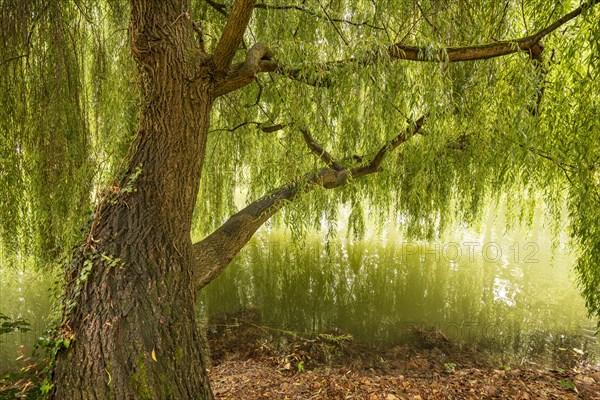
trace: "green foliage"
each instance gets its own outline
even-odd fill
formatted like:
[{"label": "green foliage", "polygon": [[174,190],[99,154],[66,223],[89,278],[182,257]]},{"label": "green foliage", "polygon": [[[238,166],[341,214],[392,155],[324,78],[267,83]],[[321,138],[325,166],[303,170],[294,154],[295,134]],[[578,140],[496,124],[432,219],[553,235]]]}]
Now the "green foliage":
[{"label": "green foliage", "polygon": [[[391,60],[385,48],[394,43],[424,46],[424,56],[437,57],[439,48],[482,44],[530,35],[579,5],[574,1],[483,2],[445,1],[395,2],[349,1],[321,2],[309,0],[297,8],[257,7],[245,37],[245,44],[268,43],[285,71],[299,70],[295,80],[277,73],[259,75],[252,85],[217,100],[214,108],[194,223],[194,235],[205,236],[241,205],[324,166],[307,148],[297,127],[305,127],[336,159],[354,167],[371,158],[413,120],[427,114],[423,134],[410,139],[386,160],[380,173],[337,190],[316,190],[289,205],[272,223],[290,225],[298,238],[312,227],[334,227],[340,204],[351,207],[349,235],[360,238],[367,220],[400,220],[409,236],[433,238],[453,221],[476,223],[485,204],[507,198],[516,222],[527,222],[535,204],[543,202],[558,234],[565,227],[560,215],[567,205],[571,237],[581,251],[576,268],[590,312],[600,313],[600,214],[599,199],[600,119],[600,56],[599,39],[600,7],[595,6],[544,39],[544,74],[524,51],[496,59],[459,63],[435,62],[425,63]],[[128,12],[127,2],[87,0],[72,3],[4,0],[0,7],[0,185],[6,189],[0,192],[0,261],[4,265],[49,265],[80,239],[80,229],[94,205],[104,197],[96,194],[115,176],[136,131],[139,99],[127,36]],[[203,31],[209,52],[214,50],[226,18],[206,1],[192,1],[191,14]],[[531,113],[543,84],[544,93],[537,113]],[[286,124],[283,130],[265,132],[259,127]],[[275,6],[290,5],[284,0],[273,0],[263,3]],[[244,60],[245,50],[238,51],[236,61]],[[223,1],[226,14],[233,2]],[[134,184],[119,190],[134,190]]]},{"label": "green foliage", "polygon": [[574,383],[570,381],[558,380],[560,381],[558,381],[561,388],[572,390],[576,391],[576,387]]},{"label": "green foliage", "polygon": [[101,256],[104,261],[106,262],[108,267],[111,268],[119,266],[122,267],[122,260],[119,258],[113,258],[104,254],[101,255]]},{"label": "green foliage", "polygon": [[30,399],[45,399],[53,387],[52,376],[55,360],[58,352],[69,347],[74,337],[66,332],[59,332],[55,330],[47,330],[37,341],[33,355],[36,356],[39,352],[43,352],[43,358],[37,362],[45,367],[39,371],[36,365],[31,365],[18,371],[9,374],[3,377],[4,383],[9,382],[14,383],[5,390],[0,391],[0,400],[21,398]]},{"label": "green foliage", "polygon": [[304,361],[299,361],[296,367],[297,367],[297,372],[300,374],[305,372]]},{"label": "green foliage", "polygon": [[445,372],[449,374],[453,374],[455,372],[456,368],[456,364],[454,363],[446,363],[444,364]]},{"label": "green foliage", "polygon": [[80,231],[93,205],[91,201],[97,186],[104,186],[107,179],[112,177],[129,144],[136,125],[137,95],[133,69],[125,32],[119,33],[128,19],[126,10],[119,11],[114,4],[93,1],[64,4],[59,2],[29,2],[6,0],[0,4],[0,22],[3,28],[0,43],[0,185],[4,188],[0,194],[0,255],[2,264],[18,267],[34,265],[42,267],[52,264],[80,240]]}]

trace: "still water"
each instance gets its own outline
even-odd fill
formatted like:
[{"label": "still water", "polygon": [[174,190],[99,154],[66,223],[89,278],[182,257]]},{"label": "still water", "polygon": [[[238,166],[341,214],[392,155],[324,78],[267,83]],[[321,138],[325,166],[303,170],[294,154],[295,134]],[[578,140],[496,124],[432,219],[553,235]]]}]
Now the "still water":
[{"label": "still water", "polygon": [[342,238],[328,244],[318,235],[310,237],[301,245],[294,245],[286,234],[267,232],[251,243],[226,271],[202,292],[199,311],[209,315],[249,308],[257,309],[265,326],[304,332],[342,332],[351,334],[359,341],[392,344],[409,341],[415,328],[434,328],[455,341],[502,353],[513,362],[554,356],[558,353],[597,353],[598,347],[594,338],[595,322],[589,319],[571,271],[576,257],[558,244],[554,249],[547,231],[538,225],[533,236],[529,231],[508,233],[501,229],[489,229],[478,235],[463,229],[453,232],[450,238],[428,243],[405,241],[401,235],[389,233],[352,243]]},{"label": "still water", "polygon": [[[310,235],[303,243],[293,245],[288,234],[264,231],[251,242],[226,271],[202,291],[198,305],[199,317],[248,308],[258,310],[262,317],[261,323],[271,327],[302,332],[321,332],[332,331],[350,333],[359,341],[393,344],[406,341],[415,327],[435,328],[456,341],[510,354],[516,359],[530,359],[559,351],[593,352],[598,350],[592,334],[595,323],[587,318],[585,308],[570,271],[575,258],[563,247],[551,248],[550,240],[541,229],[537,235],[489,230],[480,234],[467,231],[454,232],[451,238],[427,243],[406,241],[398,234],[373,235],[365,240],[350,242],[342,235],[327,244],[322,235]],[[0,373],[13,367],[22,345],[29,355],[38,336],[44,331],[49,312],[51,279],[43,274],[0,268],[0,313],[28,320],[32,326],[31,332],[0,335]]]}]

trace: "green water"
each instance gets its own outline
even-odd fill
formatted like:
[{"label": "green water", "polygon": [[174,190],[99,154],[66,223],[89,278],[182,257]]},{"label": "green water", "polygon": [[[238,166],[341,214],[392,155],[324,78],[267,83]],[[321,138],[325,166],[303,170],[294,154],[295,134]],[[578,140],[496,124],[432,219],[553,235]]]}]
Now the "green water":
[{"label": "green water", "polygon": [[202,313],[213,314],[235,312],[241,308],[254,308],[259,311],[264,325],[284,329],[305,332],[339,331],[352,334],[359,341],[394,344],[408,341],[415,327],[435,328],[454,340],[511,355],[513,359],[527,359],[573,348],[587,352],[598,351],[592,334],[595,323],[587,318],[585,308],[570,272],[574,257],[561,248],[552,251],[549,241],[544,236],[504,235],[500,238],[489,232],[480,236],[461,235],[459,239],[429,243],[405,242],[398,235],[350,244],[342,240],[326,245],[320,236],[310,237],[300,249],[293,246],[286,235],[266,234],[251,244],[218,279],[211,283],[202,294],[200,308]]},{"label": "green water", "polygon": [[[506,353],[521,359],[530,359],[559,351],[572,352],[574,348],[586,352],[598,351],[591,333],[596,323],[586,318],[586,311],[570,271],[575,257],[564,248],[550,249],[550,240],[543,232],[533,236],[522,233],[506,234],[489,229],[479,236],[462,230],[454,232],[451,239],[432,243],[407,242],[398,234],[373,235],[364,241],[350,243],[342,237],[327,244],[322,236],[312,234],[302,245],[293,246],[287,234],[264,232],[254,239],[225,272],[201,292],[198,307],[199,317],[248,308],[258,310],[265,326],[304,332],[342,332],[352,334],[357,340],[392,344],[406,341],[415,327],[434,327],[456,341]],[[21,346],[30,354],[37,337],[45,330],[50,306],[50,279],[41,274],[0,268],[0,313],[28,320],[32,325],[32,332],[3,335],[0,339],[0,372],[23,365],[25,361],[15,362]]]}]

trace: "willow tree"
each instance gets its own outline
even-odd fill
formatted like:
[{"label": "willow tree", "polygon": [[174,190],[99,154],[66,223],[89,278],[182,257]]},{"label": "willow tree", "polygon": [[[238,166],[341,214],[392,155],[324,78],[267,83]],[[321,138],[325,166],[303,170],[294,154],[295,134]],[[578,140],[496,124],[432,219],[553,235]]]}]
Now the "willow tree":
[{"label": "willow tree", "polygon": [[[543,202],[558,222],[564,205],[568,206],[571,237],[581,252],[576,268],[590,312],[598,315],[600,304],[599,140],[599,13],[594,1],[578,4],[574,2],[374,1],[237,1],[141,0],[83,0],[68,2],[3,0],[1,4],[0,90],[1,180],[0,234],[3,263],[51,264],[68,253],[62,319],[59,325],[52,395],[55,399],[212,398],[194,318],[195,295],[222,271],[259,228],[274,215],[294,229],[336,221],[341,202],[352,208],[348,225],[358,232],[364,226],[366,205],[382,218],[396,218],[411,235],[427,237],[441,231],[449,219],[473,222],[486,202],[504,195],[520,207]],[[236,213],[233,198],[241,189],[252,202]],[[192,234],[204,237],[193,244]]]}]

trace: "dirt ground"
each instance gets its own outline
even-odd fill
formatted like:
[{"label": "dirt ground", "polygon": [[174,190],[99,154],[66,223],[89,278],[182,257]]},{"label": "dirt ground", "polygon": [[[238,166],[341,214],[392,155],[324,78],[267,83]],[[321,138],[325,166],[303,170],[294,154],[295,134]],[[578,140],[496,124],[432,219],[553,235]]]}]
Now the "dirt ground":
[{"label": "dirt ground", "polygon": [[472,349],[465,349],[453,343],[440,333],[433,330],[414,331],[416,341],[399,346],[383,348],[358,344],[350,336],[337,332],[306,337],[290,332],[271,329],[260,325],[251,314],[243,316],[226,316],[210,321],[208,335],[212,366],[209,372],[214,393],[218,399],[326,399],[365,399],[369,400],[426,399],[600,399],[600,368],[591,365],[577,352],[565,352],[566,356],[553,362],[552,367],[529,363],[525,366],[499,365],[492,355]]},{"label": "dirt ground", "polygon": [[407,376],[395,371],[384,372],[373,370],[360,370],[338,367],[320,367],[301,373],[285,373],[263,361],[250,360],[240,361],[229,360],[216,366],[210,370],[211,383],[217,399],[367,399],[371,400],[426,399],[600,399],[600,375],[599,371],[581,370],[571,370],[566,372],[516,369],[510,371],[487,369],[468,368],[459,370],[451,374],[444,374],[428,371],[421,371],[413,376]]},{"label": "dirt ground", "polygon": [[[565,349],[549,363],[533,360],[510,363],[499,359],[496,354],[454,343],[437,330],[418,328],[412,332],[413,340],[397,346],[378,346],[361,344],[348,335],[338,331],[309,335],[274,329],[261,325],[257,310],[247,310],[240,313],[218,316],[208,321],[206,338],[209,350],[209,374],[213,391],[218,399],[247,400],[263,399],[286,400],[307,399],[340,400],[344,399],[387,400],[410,399],[600,399],[600,366],[590,364],[590,359],[581,352]],[[0,400],[26,398],[27,392],[43,379],[42,366],[33,363],[29,372],[20,370],[18,379],[0,378]]]}]

